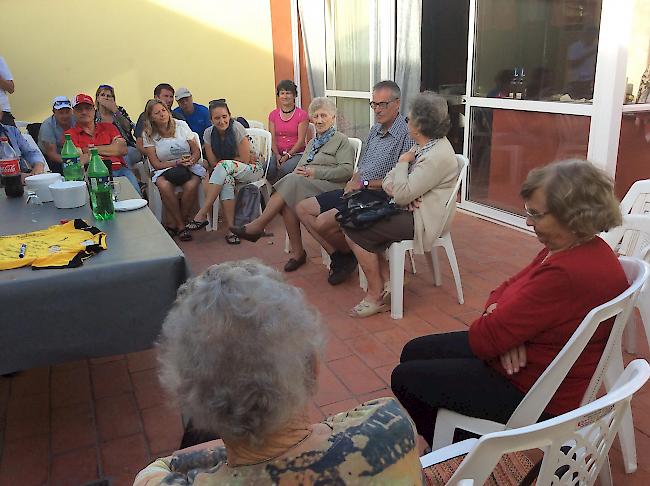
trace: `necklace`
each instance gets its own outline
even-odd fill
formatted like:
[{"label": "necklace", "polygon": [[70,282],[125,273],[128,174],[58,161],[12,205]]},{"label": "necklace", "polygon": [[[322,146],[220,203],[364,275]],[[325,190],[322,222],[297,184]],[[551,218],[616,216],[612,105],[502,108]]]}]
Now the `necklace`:
[{"label": "necklace", "polygon": [[249,463],[234,464],[230,464],[226,458],[226,464],[230,467],[254,466],[272,461],[287,453],[289,451],[299,446],[303,443],[310,438],[313,433],[314,429],[310,425],[308,433],[304,437],[294,444],[283,450],[279,453],[271,457],[266,458],[257,462]]},{"label": "necklace", "polygon": [[581,240],[576,241],[566,248],[564,248],[560,250],[553,251],[549,251],[545,256],[540,263],[541,264],[545,263],[548,259],[551,256],[555,254],[563,252],[574,248],[578,246],[591,240],[590,238],[589,240],[585,241],[579,241]]},{"label": "necklace", "polygon": [[287,111],[285,111],[285,110],[281,108],[282,113],[287,114],[292,113],[296,108],[294,104],[294,107]]}]

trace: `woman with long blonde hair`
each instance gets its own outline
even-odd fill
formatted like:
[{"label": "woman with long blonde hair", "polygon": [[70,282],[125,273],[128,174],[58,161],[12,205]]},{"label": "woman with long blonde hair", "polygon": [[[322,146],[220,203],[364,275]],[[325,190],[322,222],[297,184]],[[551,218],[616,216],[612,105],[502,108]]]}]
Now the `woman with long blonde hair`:
[{"label": "woman with long blonde hair", "polygon": [[[152,180],[158,187],[164,207],[168,211],[171,222],[166,229],[171,236],[178,236],[181,241],[188,241],[192,239],[190,232],[184,227],[191,217],[190,213],[195,202],[201,178],[205,176],[207,170],[200,164],[201,153],[194,134],[185,121],[174,119],[168,107],[159,99],[151,99],[146,103],[143,136],[143,146],[150,163],[155,170]],[[175,190],[179,185],[183,190],[180,205]]]}]

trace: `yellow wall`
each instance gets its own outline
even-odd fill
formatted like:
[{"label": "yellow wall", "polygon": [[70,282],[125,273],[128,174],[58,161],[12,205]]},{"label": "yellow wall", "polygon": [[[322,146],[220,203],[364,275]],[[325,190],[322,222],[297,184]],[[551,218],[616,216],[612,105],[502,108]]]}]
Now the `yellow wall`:
[{"label": "yellow wall", "polygon": [[126,108],[134,122],[159,82],[169,82],[173,87],[186,86],[192,92],[195,102],[206,104],[212,99],[226,98],[232,113],[265,122],[270,111],[275,107],[274,74],[269,0],[113,0],[109,2],[93,0],[0,0],[3,19],[9,19],[0,30],[0,55],[4,56],[14,76],[16,89],[10,100],[13,114],[18,120],[41,121],[51,113],[51,99],[59,94],[71,97],[78,92],[85,92],[93,96],[99,83],[115,86],[117,102]]}]

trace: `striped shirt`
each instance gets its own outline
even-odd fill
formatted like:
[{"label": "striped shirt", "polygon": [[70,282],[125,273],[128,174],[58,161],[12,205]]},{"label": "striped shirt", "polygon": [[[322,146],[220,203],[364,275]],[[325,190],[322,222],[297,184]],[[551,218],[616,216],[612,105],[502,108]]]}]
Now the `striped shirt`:
[{"label": "striped shirt", "polygon": [[378,123],[373,126],[370,131],[359,161],[358,168],[360,180],[383,180],[386,175],[396,164],[400,155],[410,149],[414,144],[408,133],[408,128],[405,118],[399,113],[389,130],[382,132],[382,126]]}]

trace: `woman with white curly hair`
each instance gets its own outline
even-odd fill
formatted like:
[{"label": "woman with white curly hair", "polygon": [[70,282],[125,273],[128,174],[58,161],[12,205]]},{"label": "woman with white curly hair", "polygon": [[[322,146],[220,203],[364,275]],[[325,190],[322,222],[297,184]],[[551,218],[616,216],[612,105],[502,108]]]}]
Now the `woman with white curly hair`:
[{"label": "woman with white curly hair", "polygon": [[136,476],[134,486],[170,485],[265,484],[371,484],[422,484],[414,425],[395,399],[387,398],[369,401],[353,410],[333,416],[321,423],[311,424],[307,410],[316,390],[319,363],[325,338],[318,318],[306,303],[300,290],[284,282],[278,272],[254,260],[215,264],[180,288],[176,302],[164,322],[159,347],[160,377],[163,384],[198,428],[221,438],[186,449],[155,461]]}]

